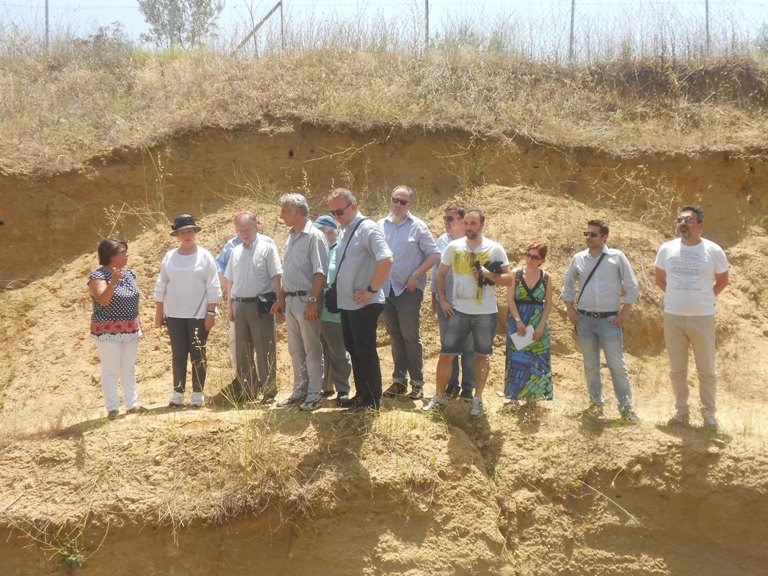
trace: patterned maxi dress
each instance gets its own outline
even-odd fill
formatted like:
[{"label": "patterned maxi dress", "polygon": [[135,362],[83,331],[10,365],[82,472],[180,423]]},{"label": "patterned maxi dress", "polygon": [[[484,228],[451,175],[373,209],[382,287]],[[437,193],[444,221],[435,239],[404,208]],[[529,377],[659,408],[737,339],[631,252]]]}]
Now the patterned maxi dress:
[{"label": "patterned maxi dress", "polygon": [[[550,328],[548,322],[541,338],[533,342],[521,350],[517,350],[511,337],[516,331],[516,323],[510,314],[508,318],[507,337],[505,396],[510,400],[552,400],[553,396],[550,349]],[[539,325],[544,308],[546,286],[550,276],[542,270],[538,282],[530,289],[526,284],[521,269],[516,272],[515,293],[515,300],[521,320],[526,325],[532,325],[535,329]]]}]

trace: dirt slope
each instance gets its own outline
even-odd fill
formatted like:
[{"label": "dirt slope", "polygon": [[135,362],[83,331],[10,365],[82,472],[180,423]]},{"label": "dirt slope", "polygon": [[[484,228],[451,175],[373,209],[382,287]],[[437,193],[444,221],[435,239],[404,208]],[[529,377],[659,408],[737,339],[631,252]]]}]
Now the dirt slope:
[{"label": "dirt slope", "polygon": [[[732,283],[719,301],[718,324],[722,435],[712,436],[697,429],[679,431],[664,425],[672,404],[661,332],[661,299],[650,278],[655,251],[672,230],[669,213],[643,206],[630,194],[601,201],[577,189],[569,195],[559,188],[487,185],[449,193],[420,191],[416,210],[439,233],[441,207],[453,198],[483,207],[488,215],[487,236],[502,242],[515,262],[528,241],[539,239],[550,243],[548,267],[559,290],[569,257],[582,246],[581,230],[588,217],[604,217],[612,226],[610,244],[627,252],[644,288],[625,338],[641,424],[635,428],[619,425],[613,405],[603,421],[586,421],[578,417],[586,402],[579,355],[562,309],[552,315],[556,402],[510,414],[498,414],[503,377],[503,338],[500,326],[489,382],[490,417],[471,423],[465,403],[451,405],[443,421],[412,412],[420,403],[388,401],[378,419],[354,419],[328,407],[311,414],[256,407],[168,411],[170,353],[166,334],[151,327],[151,292],[159,261],[172,242],[166,225],[152,212],[117,222],[131,237],[131,263],[144,293],[142,319],[146,333],[140,345],[139,390],[149,415],[103,420],[95,350],[86,333],[89,311],[84,279],[95,264],[94,252],[86,251],[26,286],[0,293],[0,451],[0,524],[9,537],[0,542],[0,574],[41,574],[63,559],[65,567],[85,563],[91,573],[213,573],[316,574],[319,567],[337,574],[724,574],[760,574],[768,559],[768,474],[765,379],[768,374],[765,352],[768,324],[763,304],[768,270],[768,235],[750,222],[728,227],[740,197],[730,204],[715,193],[703,196],[713,237],[728,247]],[[244,206],[258,207],[267,232],[282,244],[284,234],[268,189],[255,197],[203,202],[201,244],[215,252],[231,234],[230,214]],[[209,343],[211,369],[207,392],[212,395],[232,378],[225,348],[225,326],[218,325]],[[421,313],[429,391],[439,349],[437,327],[426,300]],[[279,382],[284,393],[291,387],[283,324],[279,325]],[[387,201],[371,186],[360,202],[372,217]],[[392,369],[385,333],[379,332],[384,376]],[[85,226],[70,229],[79,243],[94,233]],[[314,209],[324,210],[317,194]],[[180,210],[183,194],[172,205]]]}]

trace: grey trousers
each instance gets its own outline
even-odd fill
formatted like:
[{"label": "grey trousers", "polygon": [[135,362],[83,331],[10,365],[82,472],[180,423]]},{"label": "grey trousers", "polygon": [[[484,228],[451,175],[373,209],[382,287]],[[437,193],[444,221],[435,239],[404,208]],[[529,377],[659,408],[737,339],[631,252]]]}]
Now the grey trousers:
[{"label": "grey trousers", "polygon": [[[273,396],[277,393],[276,380],[276,329],[274,317],[268,313],[260,312],[258,302],[235,302],[231,302],[234,310],[236,341],[236,359],[237,377],[244,392],[251,399],[255,398],[259,391],[263,391],[265,397]],[[254,363],[254,352],[256,359]]]},{"label": "grey trousers", "polygon": [[324,382],[323,389],[330,391],[335,389],[337,393],[348,394],[350,390],[349,380],[351,371],[350,357],[344,345],[342,325],[338,323],[326,321],[321,321],[321,339],[324,355]]},{"label": "grey trousers", "polygon": [[422,342],[420,336],[420,311],[423,298],[423,291],[418,289],[413,292],[404,291],[400,296],[387,296],[382,314],[387,331],[390,337],[394,368],[392,376],[392,381],[407,384],[409,374],[412,384],[423,385],[423,355]]},{"label": "grey trousers", "polygon": [[[304,316],[308,302],[308,296],[287,296],[285,314],[287,333],[287,341],[292,363],[294,380],[291,398],[306,398],[308,402],[320,397],[322,392],[324,371],[324,358],[321,340],[320,320],[312,322],[306,320]],[[322,302],[318,307],[322,310]]]}]

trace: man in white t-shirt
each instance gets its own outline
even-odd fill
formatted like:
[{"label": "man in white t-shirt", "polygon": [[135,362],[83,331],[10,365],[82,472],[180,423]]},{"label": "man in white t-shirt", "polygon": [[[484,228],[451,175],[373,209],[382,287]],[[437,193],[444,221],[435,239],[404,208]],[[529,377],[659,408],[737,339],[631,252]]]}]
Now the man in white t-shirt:
[{"label": "man in white t-shirt", "polygon": [[701,237],[704,215],[700,207],[687,205],[682,207],[677,222],[677,229],[680,237],[665,243],[660,247],[655,263],[655,280],[664,293],[664,335],[670,363],[670,378],[676,403],[676,413],[669,424],[689,424],[687,372],[689,344],[693,349],[698,374],[701,406],[705,427],[717,431],[716,409],[715,324],[716,296],[728,285],[728,261],[722,248],[715,243]]},{"label": "man in white t-shirt", "polygon": [[[422,410],[429,411],[442,409],[446,402],[445,393],[452,371],[454,357],[462,353],[466,339],[471,333],[476,354],[475,393],[469,415],[476,417],[482,416],[484,412],[482,396],[488,372],[489,357],[492,353],[493,341],[496,329],[498,312],[496,296],[496,285],[508,285],[512,283],[508,259],[505,251],[501,245],[484,237],[483,232],[485,217],[479,209],[472,209],[465,212],[464,220],[466,229],[464,237],[450,242],[443,252],[437,278],[437,302],[447,318],[437,368],[436,381],[436,394]],[[446,296],[446,276],[450,270],[453,274],[452,298]]]}]

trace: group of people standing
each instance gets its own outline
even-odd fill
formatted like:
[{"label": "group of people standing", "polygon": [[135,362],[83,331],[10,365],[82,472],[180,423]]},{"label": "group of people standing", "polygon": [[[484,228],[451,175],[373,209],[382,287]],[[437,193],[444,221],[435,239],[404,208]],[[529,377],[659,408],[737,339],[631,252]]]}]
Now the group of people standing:
[{"label": "group of people standing", "polygon": [[[376,223],[362,214],[351,190],[334,188],[328,196],[329,214],[310,221],[307,199],[299,193],[285,194],[280,199],[280,217],[289,228],[282,263],[275,242],[260,232],[261,225],[255,212],[243,211],[234,216],[235,235],[216,258],[195,242],[200,228],[190,214],[175,218],[171,233],[180,243],[164,256],[154,291],[156,328],[166,324],[171,343],[174,390],[168,405],[175,407],[184,403],[188,359],[192,368],[191,406],[202,407],[206,373],[205,343],[218,316],[223,289],[227,294],[225,311],[230,322],[230,346],[236,377],[223,393],[232,401],[276,402],[276,314],[284,314],[293,373],[291,393],[276,403],[309,411],[320,408],[323,397],[336,393],[336,404],[355,413],[379,408],[382,396],[419,400],[424,398],[423,356],[419,317],[429,272],[433,311],[438,316],[441,346],[436,373],[436,392],[423,407],[424,412],[442,410],[451,397],[471,401],[470,415],[484,415],[483,395],[497,326],[496,286],[507,287],[506,359],[504,393],[511,407],[518,402],[553,399],[549,320],[555,300],[552,276],[543,268],[549,247],[540,241],[528,244],[522,266],[512,269],[504,247],[484,235],[485,216],[480,209],[451,205],[443,211],[444,232],[436,241],[425,222],[411,213],[415,193],[405,185],[392,190],[389,215]],[[702,410],[707,428],[716,429],[715,298],[728,284],[728,263],[722,248],[701,237],[704,215],[697,206],[683,206],[677,221],[678,238],[662,245],[655,261],[657,285],[665,292],[665,333],[676,412],[670,424],[688,424],[687,354],[692,345],[699,375]],[[587,413],[601,416],[604,402],[600,372],[601,350],[609,368],[621,417],[628,422],[638,422],[623,352],[623,330],[639,294],[638,282],[625,253],[607,246],[609,227],[601,220],[589,220],[584,235],[587,248],[573,256],[565,275],[562,297],[581,349],[590,404]],[[136,347],[141,330],[138,318],[139,293],[133,272],[127,266],[127,243],[105,238],[98,247],[100,267],[88,277],[93,306],[91,336],[97,340],[102,368],[102,386],[109,419],[119,416],[118,380],[122,381],[126,412],[141,412],[135,388]],[[380,315],[389,336],[394,366],[390,386],[384,391],[375,337]],[[355,394],[350,396],[350,374],[354,378]]]}]

